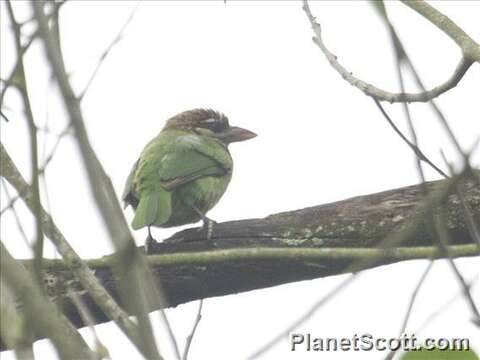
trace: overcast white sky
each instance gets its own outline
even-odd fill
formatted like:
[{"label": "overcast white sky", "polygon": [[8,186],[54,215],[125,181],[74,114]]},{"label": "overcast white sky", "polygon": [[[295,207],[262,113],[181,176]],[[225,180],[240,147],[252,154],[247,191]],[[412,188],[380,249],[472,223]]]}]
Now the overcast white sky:
[{"label": "overcast white sky", "polygon": [[[142,2],[122,41],[110,52],[82,104],[88,131],[94,147],[120,195],[129,170],[145,144],[160,131],[166,119],[176,113],[196,107],[211,107],[227,114],[232,124],[251,129],[259,135],[255,140],[230,146],[236,167],[229,189],[218,205],[208,215],[217,221],[258,217],[413,184],[419,182],[411,152],[386,123],[372,101],[340,78],[311,40],[312,31],[299,2],[152,2]],[[191,359],[243,359],[289,324],[343,279],[344,275],[205,300],[202,320],[191,348]],[[380,337],[394,337],[400,329],[409,298],[428,261],[411,261],[368,271],[298,329],[318,337],[351,337],[356,333],[368,333]],[[387,90],[397,90],[392,51],[385,28],[369,2],[324,2],[314,2],[311,9],[322,25],[325,42],[347,68],[361,78]],[[72,138],[65,138],[48,169],[47,181],[51,212],[60,229],[83,258],[96,258],[113,250],[89,192],[84,170]],[[75,89],[81,91],[101,55],[135,7],[135,2],[90,2],[70,1],[61,11],[62,46]],[[420,333],[416,330],[429,315],[460,290],[448,265],[438,260],[419,295],[407,332],[422,337],[469,337],[479,353],[480,333],[469,321],[470,311],[462,297]],[[400,3],[388,2],[388,10],[409,52],[429,88],[447,80],[460,58],[460,52],[453,42],[424,19]],[[464,149],[468,149],[480,132],[478,97],[480,90],[480,67],[475,63],[458,86],[438,100]],[[59,134],[68,122],[49,77],[40,45],[35,43],[27,57],[27,73],[36,121]],[[18,94],[10,91],[6,99],[10,123],[1,122],[1,140],[23,173],[29,178],[29,142]],[[443,148],[449,160],[456,161],[456,155],[441,127],[425,103],[410,106],[422,149],[436,164],[443,165],[439,150]],[[480,42],[480,2],[441,2],[433,4]],[[286,340],[265,355],[264,359],[383,359],[385,353],[292,353]],[[109,323],[96,327],[101,341],[107,346],[113,359],[141,358],[125,337]],[[181,348],[192,325],[198,304],[192,302],[167,311]],[[31,255],[17,230],[10,212],[1,217],[2,240],[17,258]],[[14,60],[13,45],[3,1],[1,5],[1,78],[7,78]],[[456,261],[466,280],[479,274],[479,257]],[[172,356],[156,312],[152,316],[161,350],[169,360]],[[52,359],[52,349],[45,340],[34,345],[39,359]],[[406,129],[400,105],[384,105],[402,129]],[[18,208],[29,236],[33,240],[33,222],[22,204]],[[14,2],[19,20],[30,15],[25,3]],[[179,229],[155,230],[155,238],[163,238]],[[138,244],[144,243],[145,230],[134,233]],[[54,145],[55,137],[47,136],[47,152]],[[480,166],[479,151],[473,157],[474,166]],[[480,304],[478,285],[471,293]],[[428,179],[433,180],[439,177],[427,168]],[[82,333],[91,341],[90,331],[84,329]],[[2,207],[7,202],[2,188]],[[55,255],[49,245],[47,255]]]}]

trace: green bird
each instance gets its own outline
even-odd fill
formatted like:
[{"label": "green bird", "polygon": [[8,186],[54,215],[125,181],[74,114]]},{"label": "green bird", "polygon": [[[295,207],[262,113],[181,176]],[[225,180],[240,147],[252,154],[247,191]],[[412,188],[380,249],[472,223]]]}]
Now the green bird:
[{"label": "green bird", "polygon": [[207,230],[207,239],[211,238],[213,222],[205,215],[220,199],[226,190],[232,175],[233,161],[228,148],[229,143],[247,140],[257,135],[249,130],[229,125],[228,118],[223,114],[210,109],[195,109],[183,112],[169,119],[159,134],[146,145],[127,178],[125,189],[122,198],[126,208],[129,204],[136,211],[131,225],[135,230],[148,227],[147,247],[153,240],[150,231],[150,226],[161,227],[171,227],[196,222],[202,219]]}]

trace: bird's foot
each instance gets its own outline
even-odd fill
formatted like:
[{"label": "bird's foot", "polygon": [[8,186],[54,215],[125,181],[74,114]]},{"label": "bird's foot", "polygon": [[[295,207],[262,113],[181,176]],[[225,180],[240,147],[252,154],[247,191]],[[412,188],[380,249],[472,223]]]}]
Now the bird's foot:
[{"label": "bird's foot", "polygon": [[153,237],[151,233],[150,227],[148,227],[148,235],[145,241],[145,246],[144,244],[145,252],[146,254],[150,253],[150,250],[154,244],[158,243],[157,242]]},{"label": "bird's foot", "polygon": [[206,238],[207,242],[212,240],[213,232],[213,228],[216,223],[215,221],[209,218],[201,211],[196,207],[192,206],[193,210],[200,216],[203,221],[203,226],[198,230],[201,231],[205,231],[206,233]]},{"label": "bird's foot", "polygon": [[207,241],[211,241],[212,240],[213,232],[214,225],[218,224],[213,220],[205,216],[203,219],[203,225],[201,229],[199,230],[207,232],[206,233],[206,237]]}]

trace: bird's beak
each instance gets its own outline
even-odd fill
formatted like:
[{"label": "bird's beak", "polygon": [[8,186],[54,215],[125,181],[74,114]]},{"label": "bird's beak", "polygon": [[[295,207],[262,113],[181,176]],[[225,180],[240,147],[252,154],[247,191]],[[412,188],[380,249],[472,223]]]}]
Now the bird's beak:
[{"label": "bird's beak", "polygon": [[251,139],[257,136],[258,135],[253,132],[239,127],[231,126],[225,131],[219,134],[217,134],[217,138],[218,138],[225,143],[239,142]]}]

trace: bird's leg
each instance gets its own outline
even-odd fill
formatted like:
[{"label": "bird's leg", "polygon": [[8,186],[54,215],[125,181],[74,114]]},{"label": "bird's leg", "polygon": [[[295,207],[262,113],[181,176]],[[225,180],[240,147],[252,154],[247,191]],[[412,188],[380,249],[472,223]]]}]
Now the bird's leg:
[{"label": "bird's leg", "polygon": [[151,233],[151,228],[152,227],[148,226],[148,235],[145,241],[145,251],[148,255],[149,251],[149,250],[153,244],[157,242],[153,237]]},{"label": "bird's leg", "polygon": [[216,223],[215,221],[209,218],[195,206],[191,206],[199,216],[200,215],[204,224],[200,230],[202,231],[206,231],[207,236],[207,240],[210,241],[212,238],[213,232],[213,228]]},{"label": "bird's leg", "polygon": [[203,220],[203,224],[202,228],[206,230],[207,235],[207,239],[209,242],[212,238],[213,234],[213,228],[216,223],[215,221],[205,216],[202,220]]}]

